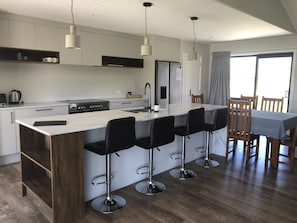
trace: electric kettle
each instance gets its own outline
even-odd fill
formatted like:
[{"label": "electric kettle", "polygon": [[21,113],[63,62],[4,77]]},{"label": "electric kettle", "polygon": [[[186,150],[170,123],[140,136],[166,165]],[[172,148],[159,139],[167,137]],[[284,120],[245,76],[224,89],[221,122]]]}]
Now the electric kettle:
[{"label": "electric kettle", "polygon": [[19,90],[11,90],[9,93],[9,104],[19,104],[21,99],[22,94],[21,93]]}]

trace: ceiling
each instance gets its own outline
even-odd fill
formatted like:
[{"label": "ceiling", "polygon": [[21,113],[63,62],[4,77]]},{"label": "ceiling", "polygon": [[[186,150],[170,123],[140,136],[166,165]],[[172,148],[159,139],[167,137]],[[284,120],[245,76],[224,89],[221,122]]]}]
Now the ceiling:
[{"label": "ceiling", "polygon": [[[184,40],[193,40],[193,24],[189,16],[197,16],[200,18],[195,23],[195,30],[198,41],[205,42],[228,41],[255,38],[290,34],[296,33],[297,9],[297,0],[184,0],[151,0],[153,6],[147,9],[148,31],[149,36],[153,34],[171,37]],[[143,5],[144,0],[73,0],[73,7],[75,24],[115,31],[139,35],[143,35],[144,31],[144,9]],[[71,23],[71,0],[0,0],[0,11],[8,12],[23,15],[67,23]]]}]

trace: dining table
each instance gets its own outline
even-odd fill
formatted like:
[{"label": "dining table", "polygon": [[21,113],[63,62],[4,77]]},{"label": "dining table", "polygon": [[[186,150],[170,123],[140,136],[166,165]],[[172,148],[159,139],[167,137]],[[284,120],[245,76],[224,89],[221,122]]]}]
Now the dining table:
[{"label": "dining table", "polygon": [[281,140],[287,138],[287,131],[293,129],[297,126],[297,113],[272,112],[268,111],[257,110],[253,109],[251,116],[251,130],[254,134],[263,135],[271,138],[271,152],[270,165],[274,168],[278,169],[278,164],[280,145]]}]

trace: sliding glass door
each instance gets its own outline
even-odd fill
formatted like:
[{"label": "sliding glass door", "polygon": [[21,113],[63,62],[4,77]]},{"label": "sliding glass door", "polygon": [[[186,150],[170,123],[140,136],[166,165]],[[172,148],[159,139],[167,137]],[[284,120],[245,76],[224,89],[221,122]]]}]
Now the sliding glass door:
[{"label": "sliding glass door", "polygon": [[275,98],[279,98],[284,97],[284,102],[283,111],[286,112],[288,108],[288,102],[289,98],[292,61],[293,53],[282,53],[278,54],[265,54],[249,56],[235,57],[231,58],[230,97],[240,97],[241,94],[250,96],[254,95],[258,95],[258,109],[260,108],[262,96]]}]

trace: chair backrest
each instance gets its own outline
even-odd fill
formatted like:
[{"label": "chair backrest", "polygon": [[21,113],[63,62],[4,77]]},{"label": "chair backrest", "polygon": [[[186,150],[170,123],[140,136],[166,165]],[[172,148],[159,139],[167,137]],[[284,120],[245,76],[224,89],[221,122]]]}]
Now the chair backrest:
[{"label": "chair backrest", "polygon": [[186,122],[187,134],[189,135],[194,133],[199,132],[204,130],[204,118],[205,112],[204,108],[198,108],[200,109],[196,109],[190,110],[187,114]]},{"label": "chair backrest", "polygon": [[173,142],[175,138],[174,127],[174,116],[166,116],[168,117],[163,117],[152,120],[150,133],[151,145],[152,148],[160,146]]},{"label": "chair backrest", "polygon": [[252,109],[257,109],[258,102],[258,98],[257,94],[256,96],[247,96],[241,95],[241,96],[240,98],[244,100],[250,100],[251,102]]},{"label": "chair backrest", "polygon": [[227,125],[227,113],[228,109],[226,108],[222,108],[217,110],[216,109],[214,120],[213,131],[223,128]]},{"label": "chair backrest", "polygon": [[191,95],[192,99],[192,103],[199,103],[203,104],[204,102],[204,94],[202,93],[198,95],[191,94],[193,95]]},{"label": "chair backrest", "polygon": [[135,118],[133,117],[125,117],[127,118],[122,118],[110,120],[107,125],[106,128],[105,138],[106,146],[106,153],[112,153],[123,149],[127,149],[135,145],[136,140],[135,135]]},{"label": "chair backrest", "polygon": [[281,98],[267,98],[263,96],[262,95],[261,110],[266,111],[278,112],[282,112],[283,108],[283,102],[284,98],[283,97]]},{"label": "chair backrest", "polygon": [[247,140],[246,141],[250,139],[251,129],[251,102],[247,100],[235,100],[229,99],[228,102],[227,123],[227,134],[231,137],[243,140]]}]

